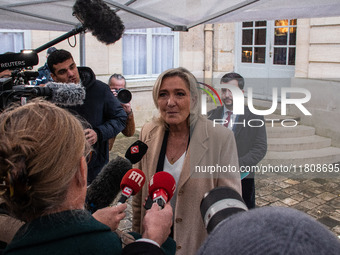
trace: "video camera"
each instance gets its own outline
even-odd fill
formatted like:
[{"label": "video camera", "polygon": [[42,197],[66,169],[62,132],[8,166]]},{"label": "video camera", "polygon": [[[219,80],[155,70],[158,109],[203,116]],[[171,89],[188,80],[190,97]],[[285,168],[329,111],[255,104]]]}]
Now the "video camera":
[{"label": "video camera", "polygon": [[[30,80],[35,80],[39,75],[39,73],[35,71],[32,71],[32,66],[37,65],[39,61],[38,56],[36,52],[31,50],[30,51],[24,50],[19,53],[7,53],[0,55],[0,72],[7,70],[11,70],[11,77],[5,78],[0,78],[0,110],[4,109],[10,102],[18,101],[22,99],[22,89],[15,89],[15,87],[19,86],[29,85]],[[28,95],[28,90],[24,92]]]}]

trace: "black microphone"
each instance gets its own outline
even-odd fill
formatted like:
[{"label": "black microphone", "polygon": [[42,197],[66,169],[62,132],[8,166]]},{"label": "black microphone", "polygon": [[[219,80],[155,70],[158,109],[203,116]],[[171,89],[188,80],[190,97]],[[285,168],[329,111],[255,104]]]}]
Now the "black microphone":
[{"label": "black microphone", "polygon": [[112,160],[106,165],[105,165],[101,171],[93,181],[87,190],[86,203],[86,208],[92,213],[99,209],[109,206],[114,200],[120,191],[120,187],[121,181],[126,173],[132,168],[132,164],[127,160],[118,156]]},{"label": "black microphone", "polygon": [[125,154],[125,158],[126,158],[133,164],[139,162],[146,153],[148,149],[148,147],[146,144],[139,140],[138,140],[132,144],[127,150]]},{"label": "black microphone", "polygon": [[16,69],[24,68],[36,65],[40,62],[39,61],[38,54],[34,51],[24,51],[26,52],[14,53],[7,53],[0,55],[0,72],[9,69],[11,70]]},{"label": "black microphone", "polygon": [[123,34],[125,28],[119,16],[116,15],[115,11],[111,10],[109,6],[105,4],[102,0],[77,0],[73,7],[73,13],[82,24],[85,29],[89,29],[96,38],[100,41],[106,44],[110,44],[115,42],[121,38]]},{"label": "black microphone", "polygon": [[66,84],[62,83],[50,82],[43,87],[37,86],[25,86],[23,85],[13,86],[13,89],[9,91],[11,97],[25,97],[29,98],[42,97],[46,97],[46,99],[58,105],[63,106],[70,106],[79,105],[83,104],[86,95],[85,88],[78,84],[74,84],[70,83]]}]

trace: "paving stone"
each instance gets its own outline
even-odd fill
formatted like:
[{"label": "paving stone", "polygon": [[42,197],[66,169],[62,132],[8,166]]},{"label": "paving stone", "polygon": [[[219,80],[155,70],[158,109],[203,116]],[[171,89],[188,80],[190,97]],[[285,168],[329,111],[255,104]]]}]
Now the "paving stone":
[{"label": "paving stone", "polygon": [[299,202],[295,200],[290,198],[287,198],[282,201],[282,202],[287,205],[290,206],[292,206],[299,203]]},{"label": "paving stone", "polygon": [[270,195],[266,195],[268,196],[264,196],[261,198],[271,203],[275,202],[281,199],[278,199],[280,198]]},{"label": "paving stone", "polygon": [[325,203],[326,203],[326,201],[317,197],[314,197],[309,199],[306,201],[313,203],[317,205],[321,205]]},{"label": "paving stone", "polygon": [[319,194],[317,197],[326,201],[329,201],[337,197],[337,195],[332,194],[328,192],[324,192],[326,193]]},{"label": "paving stone", "polygon": [[287,183],[293,185],[299,184],[301,182],[299,181],[291,179],[289,179],[284,181]]},{"label": "paving stone", "polygon": [[330,217],[326,216],[324,217],[323,217],[319,219],[318,220],[318,221],[327,226],[331,228],[333,228],[337,226],[338,225],[340,225],[340,222]]},{"label": "paving stone", "polygon": [[338,235],[338,236],[340,240],[340,225],[338,225],[331,229],[332,231],[333,232],[337,235]]},{"label": "paving stone", "polygon": [[299,191],[291,187],[289,188],[287,188],[283,190],[284,192],[290,195],[294,195],[299,193]]},{"label": "paving stone", "polygon": [[327,213],[323,211],[318,209],[319,208],[314,208],[316,209],[309,210],[307,213],[316,219],[324,217],[328,215]]},{"label": "paving stone", "polygon": [[300,205],[308,209],[312,209],[318,206],[314,203],[308,201],[304,201],[300,203]]},{"label": "paving stone", "polygon": [[255,200],[256,202],[256,207],[261,207],[266,206],[270,204],[269,202],[261,198],[259,198]]},{"label": "paving stone", "polygon": [[289,197],[291,197],[291,198],[299,202],[303,201],[307,199],[306,197],[300,194],[295,194]]},{"label": "paving stone", "polygon": [[276,202],[270,204],[270,206],[285,207],[290,207],[288,205],[280,201],[276,201]]},{"label": "paving stone", "polygon": [[275,184],[281,188],[287,188],[293,185],[286,183],[286,181],[283,182],[280,182]]},{"label": "paving stone", "polygon": [[288,198],[289,196],[290,195],[283,191],[278,191],[271,194],[276,197],[277,197],[282,200]]}]

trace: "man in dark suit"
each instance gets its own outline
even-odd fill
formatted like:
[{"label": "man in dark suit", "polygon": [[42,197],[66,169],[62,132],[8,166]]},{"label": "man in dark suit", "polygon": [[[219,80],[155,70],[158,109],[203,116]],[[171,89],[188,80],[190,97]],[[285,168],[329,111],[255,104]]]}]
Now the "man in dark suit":
[{"label": "man in dark suit", "polygon": [[[257,165],[262,160],[266,153],[267,149],[267,140],[265,124],[263,116],[259,116],[252,113],[247,106],[245,106],[243,115],[233,114],[233,97],[231,91],[225,88],[221,88],[222,96],[222,100],[224,105],[210,111],[209,111],[207,115],[210,120],[218,119],[222,119],[225,126],[233,131],[237,146],[240,168],[241,172],[247,170],[247,173],[241,173],[242,182],[242,196],[248,208],[255,208],[255,183],[254,179],[255,175],[254,171],[249,171],[252,167]],[[244,85],[244,80],[242,76],[236,73],[226,73],[221,79],[220,83],[235,86],[243,91]]]}]

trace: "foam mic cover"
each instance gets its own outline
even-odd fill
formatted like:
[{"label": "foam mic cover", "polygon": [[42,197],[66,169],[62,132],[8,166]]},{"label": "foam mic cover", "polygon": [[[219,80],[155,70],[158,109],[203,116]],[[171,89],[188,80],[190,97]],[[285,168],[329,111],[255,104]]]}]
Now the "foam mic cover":
[{"label": "foam mic cover", "polygon": [[101,0],[77,0],[73,7],[73,13],[83,25],[87,29],[89,29],[96,38],[100,41],[106,44],[110,44],[115,42],[120,39],[123,34],[125,28],[122,21],[116,14],[112,9]]},{"label": "foam mic cover", "polygon": [[116,197],[120,191],[120,183],[124,176],[132,167],[130,162],[124,158],[118,156],[112,160],[106,165],[105,165],[101,171],[88,188],[87,191],[86,204],[86,208],[92,213],[99,209],[109,206],[113,201]]},{"label": "foam mic cover", "polygon": [[152,199],[153,201],[158,203],[160,206],[164,207],[165,203],[167,203],[172,197],[173,196],[176,189],[176,182],[174,178],[171,174],[167,172],[161,171],[153,175],[149,183],[149,195]]},{"label": "foam mic cover", "polygon": [[52,90],[51,96],[51,100],[52,102],[62,106],[70,106],[79,105],[83,104],[86,96],[86,92],[84,87],[79,84],[68,83],[68,84],[63,83],[49,82],[44,86]]},{"label": "foam mic cover", "polygon": [[46,99],[58,105],[63,106],[70,106],[79,105],[83,104],[86,95],[85,88],[79,84],[73,84],[71,83],[67,84],[63,83],[49,82],[44,87],[36,86],[27,86],[23,85],[13,86],[12,95],[14,96],[31,98],[40,97],[46,97]]},{"label": "foam mic cover", "polygon": [[39,62],[38,54],[34,51],[30,52],[12,53],[8,53],[0,55],[0,72],[7,69],[13,70],[11,69],[18,69],[37,65]]},{"label": "foam mic cover", "polygon": [[243,211],[247,211],[248,209],[239,193],[233,189],[229,187],[216,187],[210,191],[205,194],[201,202],[200,209],[203,220],[208,233],[210,233],[219,223],[233,214]]},{"label": "foam mic cover", "polygon": [[140,191],[143,186],[145,182],[145,174],[139,169],[130,169],[124,176],[121,182],[120,187],[122,191],[122,195],[119,201],[117,202],[122,203],[124,203],[128,197],[129,198],[132,195],[134,195]]},{"label": "foam mic cover", "polygon": [[132,144],[127,150],[125,154],[125,157],[133,164],[134,164],[140,161],[145,154],[146,154],[148,147],[146,144],[139,140],[138,140]]}]

